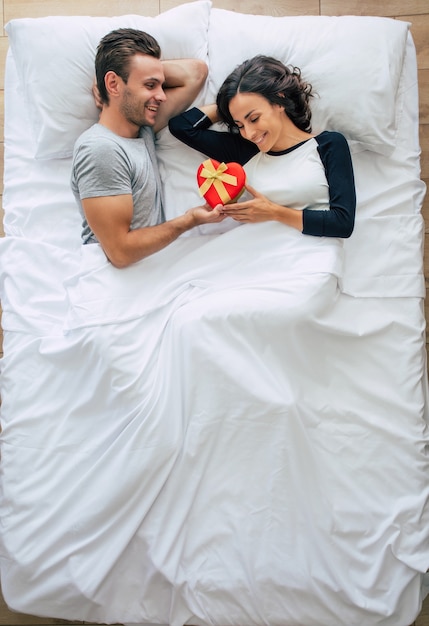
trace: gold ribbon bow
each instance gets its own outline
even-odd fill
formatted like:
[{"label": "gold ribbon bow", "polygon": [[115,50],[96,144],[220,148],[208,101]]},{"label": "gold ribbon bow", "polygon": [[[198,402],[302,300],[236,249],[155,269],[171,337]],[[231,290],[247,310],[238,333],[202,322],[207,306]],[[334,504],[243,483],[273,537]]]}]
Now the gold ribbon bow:
[{"label": "gold ribbon bow", "polygon": [[200,173],[200,176],[206,179],[199,188],[200,195],[203,197],[210,187],[213,185],[217,192],[222,203],[222,204],[226,204],[232,199],[225,188],[224,183],[233,185],[237,185],[237,179],[235,176],[225,173],[227,166],[223,161],[216,169],[215,167],[210,159],[203,162],[203,167]]}]

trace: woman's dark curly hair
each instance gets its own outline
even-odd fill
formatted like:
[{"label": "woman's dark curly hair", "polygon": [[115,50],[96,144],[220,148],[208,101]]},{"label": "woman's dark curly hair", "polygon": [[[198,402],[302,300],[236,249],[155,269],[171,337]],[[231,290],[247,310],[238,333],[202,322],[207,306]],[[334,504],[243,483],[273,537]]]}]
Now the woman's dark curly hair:
[{"label": "woman's dark curly hair", "polygon": [[284,109],[286,114],[297,127],[306,132],[311,132],[311,110],[309,104],[312,95],[312,86],[301,78],[301,71],[296,67],[286,66],[280,61],[270,56],[258,55],[239,64],[225,80],[218,93],[216,101],[220,120],[226,124],[231,132],[238,132],[237,127],[229,111],[229,103],[237,93],[254,93],[263,96],[272,104],[280,104]]}]

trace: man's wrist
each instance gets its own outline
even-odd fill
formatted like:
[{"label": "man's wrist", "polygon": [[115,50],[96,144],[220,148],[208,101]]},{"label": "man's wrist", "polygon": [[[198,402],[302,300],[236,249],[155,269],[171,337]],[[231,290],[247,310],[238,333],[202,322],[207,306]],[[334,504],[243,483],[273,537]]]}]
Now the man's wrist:
[{"label": "man's wrist", "polygon": [[181,234],[191,229],[197,225],[197,221],[193,213],[192,209],[187,211],[183,214],[175,219],[176,225],[181,232]]}]

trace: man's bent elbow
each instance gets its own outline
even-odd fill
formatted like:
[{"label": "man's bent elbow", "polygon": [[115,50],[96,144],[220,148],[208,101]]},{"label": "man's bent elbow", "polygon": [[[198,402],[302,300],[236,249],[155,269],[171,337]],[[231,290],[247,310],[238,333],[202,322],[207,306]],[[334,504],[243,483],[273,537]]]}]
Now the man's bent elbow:
[{"label": "man's bent elbow", "polygon": [[135,260],[130,259],[129,255],[125,254],[119,250],[112,251],[108,252],[105,249],[104,251],[108,260],[115,268],[120,269],[124,269],[129,266],[133,264]]},{"label": "man's bent elbow", "polygon": [[200,59],[193,59],[192,62],[193,67],[192,70],[193,75],[196,82],[201,88],[206,80],[208,76],[208,67],[206,62]]}]

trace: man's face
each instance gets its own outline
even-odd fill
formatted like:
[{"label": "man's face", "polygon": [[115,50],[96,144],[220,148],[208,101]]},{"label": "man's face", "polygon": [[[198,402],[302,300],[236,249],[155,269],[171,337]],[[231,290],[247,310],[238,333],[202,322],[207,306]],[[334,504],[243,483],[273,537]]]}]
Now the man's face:
[{"label": "man's face", "polygon": [[137,126],[154,126],[157,114],[160,104],[166,100],[166,96],[162,86],[165,79],[162,64],[160,60],[148,55],[141,54],[137,54],[130,60],[130,70],[127,84],[123,84],[123,88],[122,99],[120,105],[120,110],[128,122]]}]

